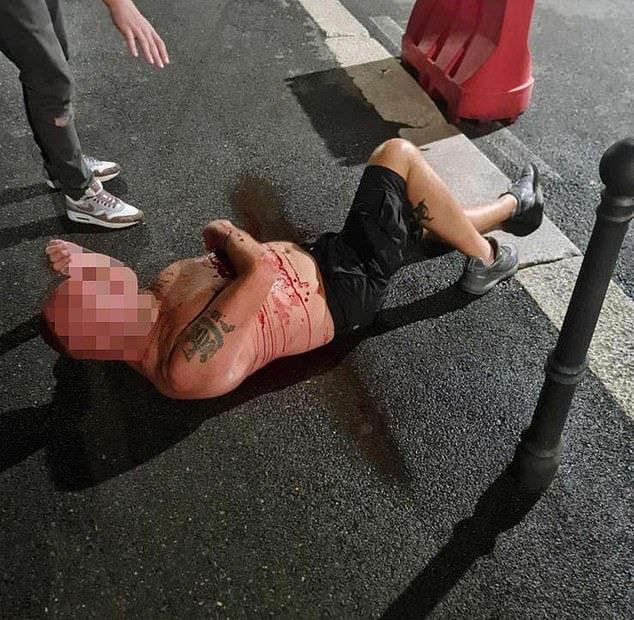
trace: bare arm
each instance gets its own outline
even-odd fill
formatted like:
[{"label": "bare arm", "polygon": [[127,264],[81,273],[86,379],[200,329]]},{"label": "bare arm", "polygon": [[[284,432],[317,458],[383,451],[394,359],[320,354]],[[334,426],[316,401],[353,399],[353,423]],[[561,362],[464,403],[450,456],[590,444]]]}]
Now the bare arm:
[{"label": "bare arm", "polygon": [[[238,276],[211,301],[203,311],[176,340],[169,359],[168,379],[172,388],[192,397],[209,395],[219,370],[212,362],[215,355],[224,347],[232,347],[232,332],[244,325],[258,313],[278,275],[278,264],[274,255],[263,245],[259,243],[244,231],[223,220],[208,224],[203,233],[207,250],[218,249],[226,252]],[[222,368],[224,382],[232,383],[232,369],[229,365]],[[242,351],[236,351],[236,361]],[[241,375],[236,381],[242,380]]]},{"label": "bare arm", "polygon": [[137,42],[141,47],[144,58],[150,64],[162,69],[165,64],[169,64],[169,59],[164,42],[147,19],[142,14],[131,0],[103,0],[110,12],[113,23],[125,38],[130,53],[134,58],[138,57]]}]

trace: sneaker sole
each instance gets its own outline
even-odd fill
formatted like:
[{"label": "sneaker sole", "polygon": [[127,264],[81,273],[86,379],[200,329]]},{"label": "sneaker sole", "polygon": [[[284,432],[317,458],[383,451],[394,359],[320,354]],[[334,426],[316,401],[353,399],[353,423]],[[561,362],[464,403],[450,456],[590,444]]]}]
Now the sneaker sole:
[{"label": "sneaker sole", "polygon": [[487,282],[487,284],[479,288],[471,287],[466,283],[459,281],[458,284],[459,288],[463,291],[476,296],[482,296],[496,286],[500,282],[510,278],[516,274],[519,268],[519,261],[512,269],[511,271],[501,275],[500,277],[494,280]]},{"label": "sneaker sole", "polygon": [[[92,174],[96,179],[103,183],[113,179],[119,175],[121,171],[119,171],[105,175],[101,176],[95,173]],[[45,179],[46,185],[52,189],[61,189],[61,185],[58,181],[54,181],[50,179]]]},{"label": "sneaker sole", "polygon": [[102,220],[85,213],[82,213],[68,209],[66,210],[67,216],[71,221],[84,224],[90,224],[112,229],[119,229],[133,226],[138,224],[143,220],[141,219],[130,222],[111,222]]}]

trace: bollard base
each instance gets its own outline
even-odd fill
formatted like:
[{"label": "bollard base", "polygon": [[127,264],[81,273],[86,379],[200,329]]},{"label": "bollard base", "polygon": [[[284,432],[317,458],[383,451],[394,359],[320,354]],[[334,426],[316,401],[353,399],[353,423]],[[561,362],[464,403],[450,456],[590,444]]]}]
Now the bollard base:
[{"label": "bollard base", "polygon": [[522,485],[531,490],[544,490],[550,485],[556,474],[559,468],[561,457],[561,442],[554,450],[546,450],[538,448],[526,441],[522,440],[517,448],[510,468],[510,472]]}]

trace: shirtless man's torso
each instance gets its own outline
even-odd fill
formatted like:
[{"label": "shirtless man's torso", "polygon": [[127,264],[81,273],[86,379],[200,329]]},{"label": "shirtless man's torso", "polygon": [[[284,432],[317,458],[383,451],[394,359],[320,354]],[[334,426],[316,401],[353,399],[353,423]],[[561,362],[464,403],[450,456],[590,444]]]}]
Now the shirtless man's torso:
[{"label": "shirtless man's torso", "polygon": [[223,395],[237,387],[245,378],[276,358],[299,354],[327,344],[338,334],[372,323],[383,305],[391,277],[400,269],[412,244],[418,243],[424,230],[449,244],[467,257],[459,285],[465,292],[480,296],[517,271],[519,262],[515,246],[481,236],[483,232],[500,227],[522,237],[538,228],[543,218],[543,199],[536,166],[528,165],[510,189],[492,202],[463,209],[412,143],[392,138],[373,152],[341,232],[326,233],[304,247],[288,242],[261,243],[227,220],[213,220],[202,231],[206,255],[179,261],[167,267],[147,289],[139,289],[135,273],[111,257],[82,250],[79,246],[60,240],[49,241],[46,251],[52,270],[67,277],[48,298],[43,307],[43,335],[57,349],[78,359],[123,360],[152,382],[166,396],[182,399],[200,399]]},{"label": "shirtless man's torso", "polygon": [[[146,376],[164,395],[181,399],[185,388],[191,398],[205,398],[224,394],[234,389],[247,377],[276,358],[299,354],[327,344],[334,336],[334,325],[327,306],[320,274],[313,258],[298,246],[288,242],[273,242],[264,244],[277,266],[277,275],[269,292],[259,310],[240,325],[232,324],[230,312],[220,313],[211,307],[212,301],[236,279],[230,267],[213,251],[206,256],[178,261],[165,268],[148,288],[159,302],[159,314],[146,355],[142,360],[128,362],[135,370]],[[193,390],[196,375],[201,377],[199,385]]]},{"label": "shirtless man's torso", "polygon": [[[199,257],[180,260],[166,267],[147,288],[139,288],[134,272],[114,259],[62,240],[50,241],[46,251],[52,271],[67,277],[46,303],[43,312],[56,335],[58,348],[76,358],[121,359],[147,378],[166,396],[181,399],[199,399],[220,396],[236,388],[245,378],[276,358],[299,354],[324,345],[334,339],[334,323],[327,305],[322,277],[314,258],[297,245],[289,242],[259,243],[247,233],[225,220],[215,220],[202,231],[208,254]],[[81,337],[74,337],[80,324]]]}]

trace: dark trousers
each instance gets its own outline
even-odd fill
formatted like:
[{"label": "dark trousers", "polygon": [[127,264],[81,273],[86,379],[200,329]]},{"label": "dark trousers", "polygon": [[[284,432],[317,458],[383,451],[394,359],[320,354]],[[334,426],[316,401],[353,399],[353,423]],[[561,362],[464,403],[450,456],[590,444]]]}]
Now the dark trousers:
[{"label": "dark trousers", "polygon": [[50,177],[57,180],[65,192],[73,198],[79,198],[92,180],[92,174],[83,159],[80,144],[73,119],[73,111],[71,103],[72,87],[72,78],[68,61],[68,49],[59,0],[0,0],[0,50],[19,68],[27,118],[42,155],[45,167]]}]

